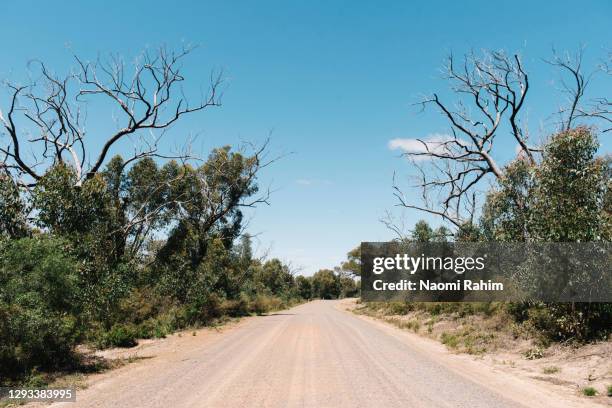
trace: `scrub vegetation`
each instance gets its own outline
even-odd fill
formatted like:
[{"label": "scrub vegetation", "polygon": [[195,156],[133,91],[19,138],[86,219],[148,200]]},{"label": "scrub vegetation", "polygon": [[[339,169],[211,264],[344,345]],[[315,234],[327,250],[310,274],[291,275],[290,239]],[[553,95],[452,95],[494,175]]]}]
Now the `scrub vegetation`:
[{"label": "scrub vegetation", "polygon": [[[451,54],[442,69],[451,91],[442,97],[435,93],[421,100],[422,108],[435,110],[448,124],[448,136],[439,140],[415,139],[404,150],[403,155],[417,171],[415,175],[417,194],[405,194],[400,184],[394,180],[394,188],[398,206],[437,217],[445,226],[434,229],[425,221],[418,222],[411,231],[405,231],[402,223],[390,215],[383,221],[401,240],[423,242],[457,241],[480,242],[610,242],[612,238],[612,158],[601,154],[598,137],[608,137],[611,130],[610,101],[607,97],[593,98],[588,91],[594,77],[604,81],[612,75],[611,62],[612,54],[608,53],[592,72],[585,72],[582,49],[575,53],[554,53],[547,61],[562,80],[563,100],[559,101],[556,120],[548,135],[542,135],[542,141],[535,142],[527,124],[525,104],[534,85],[519,55],[510,55],[502,51],[485,51],[458,57]],[[406,307],[432,316],[495,315],[513,325],[533,331],[545,342],[568,342],[581,343],[608,339],[612,326],[612,305],[608,303],[562,303],[527,302],[497,305],[447,304],[365,305],[370,308],[387,309],[391,313]],[[497,161],[503,150],[515,145],[516,157],[504,163]],[[448,333],[444,339],[458,345]],[[472,342],[469,334],[463,334],[467,342]],[[560,276],[556,283],[565,284]]]},{"label": "scrub vegetation", "polygon": [[[464,241],[481,242],[491,241],[504,242],[585,242],[610,241],[612,237],[612,170],[610,157],[597,157],[598,143],[591,129],[577,128],[554,135],[545,147],[542,162],[532,165],[521,157],[510,163],[504,168],[506,176],[489,192],[479,221],[452,233],[444,227],[433,229],[424,221],[417,223],[410,237],[404,239],[420,242]],[[537,336],[542,344],[561,341],[577,343],[608,339],[612,329],[612,305],[608,303],[553,303],[537,302],[515,303],[424,303],[406,302],[369,303],[361,307],[388,315],[405,315],[415,311],[430,320],[442,315],[460,318],[471,316],[496,317],[496,324],[512,326]],[[456,335],[463,339],[467,350],[476,352],[486,340],[468,328],[462,328],[460,333],[446,333],[444,339],[455,348],[460,343],[455,339]],[[426,327],[428,321],[420,321]]]},{"label": "scrub vegetation", "polygon": [[[446,345],[449,350],[481,356],[488,355],[494,360],[510,361],[513,369],[518,362],[526,373],[533,369],[526,364],[547,364],[539,370],[548,376],[541,379],[581,388],[585,396],[605,395],[604,382],[609,381],[609,367],[600,361],[609,361],[609,344],[612,331],[612,305],[608,303],[560,303],[538,302],[510,303],[431,303],[405,301],[401,302],[369,302],[356,305],[355,312],[382,319],[397,326],[437,340]],[[504,168],[506,176],[488,192],[481,216],[477,221],[452,232],[444,227],[434,228],[424,221],[417,223],[408,240],[420,242],[460,241],[543,242],[587,242],[610,241],[612,237],[612,200],[611,159],[606,156],[597,156],[598,144],[593,129],[579,127],[553,135],[544,148],[542,161],[532,165],[521,156]],[[586,388],[583,379],[588,370],[588,379]]]},{"label": "scrub vegetation", "polygon": [[[55,75],[42,63],[38,63],[38,81],[24,85],[8,83],[9,104],[0,108],[2,134],[0,177],[0,385],[39,382],[52,378],[54,372],[88,366],[75,350],[78,343],[97,348],[134,346],[141,338],[159,338],[178,330],[213,324],[228,318],[267,313],[318,297],[329,299],[356,293],[355,281],[336,271],[323,270],[311,277],[297,276],[290,266],[280,260],[255,257],[250,236],[244,230],[243,209],[268,204],[270,192],[258,187],[259,172],[277,159],[268,157],[267,145],[215,148],[202,160],[191,153],[185,140],[186,151],[172,155],[162,153],[158,144],[167,129],[184,117],[219,106],[222,77],[213,75],[208,93],[199,101],[188,101],[179,85],[186,80],[181,73],[182,63],[192,49],[168,50],[164,48],[141,55],[128,66],[119,57],[90,63],[76,58],[76,68],[63,78]],[[105,137],[92,140],[86,131],[86,107],[90,117],[110,104],[121,113],[113,117],[118,126]],[[133,154],[112,156],[110,152],[122,143],[124,153],[128,136],[135,146]]]}]

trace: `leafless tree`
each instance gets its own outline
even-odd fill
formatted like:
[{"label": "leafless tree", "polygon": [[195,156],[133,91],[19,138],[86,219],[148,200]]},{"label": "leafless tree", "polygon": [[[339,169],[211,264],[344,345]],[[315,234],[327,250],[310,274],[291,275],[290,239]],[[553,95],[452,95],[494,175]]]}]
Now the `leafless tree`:
[{"label": "leafless tree", "polygon": [[[402,155],[408,159],[416,170],[416,188],[420,190],[420,203],[415,202],[414,197],[402,189],[394,176],[393,187],[399,206],[414,209],[438,216],[458,228],[473,222],[478,209],[482,186],[488,180],[500,179],[504,176],[503,167],[495,159],[500,139],[512,140],[517,145],[518,155],[532,164],[537,163],[541,149],[531,143],[522,115],[530,86],[529,77],[519,56],[497,51],[485,51],[482,55],[468,54],[460,61],[450,54],[443,68],[443,76],[449,82],[457,100],[450,104],[434,93],[417,104],[423,109],[434,107],[449,123],[449,134],[431,139],[414,139]],[[555,53],[549,63],[559,68],[571,77],[571,81],[562,81],[562,91],[568,95],[568,104],[561,109],[562,129],[571,129],[579,118],[596,118],[610,124],[610,102],[606,99],[595,100],[589,110],[583,106],[585,91],[592,76],[583,74],[583,53],[581,49],[576,55],[567,54],[560,56]],[[386,217],[387,224],[393,224],[393,219]],[[608,63],[602,70],[610,72]]]},{"label": "leafless tree", "polygon": [[[579,106],[577,108],[577,116],[583,118],[588,118],[597,120],[600,125],[602,133],[606,133],[612,131],[612,101],[607,97],[602,97],[591,100],[585,107]],[[602,63],[599,70],[601,72],[608,78],[612,78],[612,51],[609,51],[606,59]]]},{"label": "leafless tree", "polygon": [[567,104],[559,109],[559,114],[561,118],[561,130],[570,130],[577,120],[581,115],[581,103],[584,97],[585,91],[593,74],[585,75],[583,71],[584,46],[573,55],[568,52],[560,55],[553,49],[553,58],[545,61],[551,65],[559,68],[564,74],[568,75],[570,79],[569,83],[562,77],[560,81],[561,85],[561,92],[567,96]]},{"label": "leafless tree", "polygon": [[395,240],[401,241],[407,241],[409,237],[410,232],[409,227],[406,223],[406,219],[403,215],[397,216],[394,212],[390,210],[386,210],[385,213],[379,220],[388,229],[395,234]]},{"label": "leafless tree", "polygon": [[[62,78],[52,73],[42,61],[33,63],[40,77],[25,85],[9,82],[5,83],[10,95],[8,106],[0,112],[0,122],[6,141],[0,147],[3,161],[0,165],[3,171],[9,173],[23,186],[34,186],[49,166],[56,163],[69,162],[76,172],[78,185],[97,174],[105,162],[112,147],[120,141],[131,136],[137,137],[141,141],[150,138],[150,142],[141,144],[127,161],[159,154],[157,141],[166,130],[186,115],[220,104],[221,74],[211,75],[209,88],[195,104],[189,103],[181,86],[185,79],[182,73],[182,60],[194,49],[189,46],[174,52],[163,47],[154,52],[146,51],[132,64],[126,64],[118,57],[88,62],[76,57],[76,70]],[[117,129],[106,135],[88,135],[86,123],[88,106],[110,106],[121,112],[116,118]],[[94,151],[93,146],[97,145],[103,140],[101,149]],[[29,158],[24,152],[30,152]]]},{"label": "leafless tree", "polygon": [[477,187],[487,176],[502,177],[502,168],[494,158],[493,150],[497,138],[507,136],[513,138],[520,147],[525,158],[533,162],[538,149],[529,145],[528,134],[522,125],[520,116],[529,88],[529,78],[518,55],[509,56],[502,52],[491,51],[479,56],[473,53],[467,55],[459,63],[453,55],[449,56],[444,67],[444,77],[451,83],[452,89],[460,98],[454,105],[446,103],[436,93],[418,103],[424,109],[432,105],[449,121],[450,135],[435,140],[417,139],[419,146],[404,153],[418,171],[418,186],[421,191],[422,205],[414,204],[403,192],[394,179],[394,190],[401,206],[427,212],[439,216],[458,227],[473,219],[477,203]]}]

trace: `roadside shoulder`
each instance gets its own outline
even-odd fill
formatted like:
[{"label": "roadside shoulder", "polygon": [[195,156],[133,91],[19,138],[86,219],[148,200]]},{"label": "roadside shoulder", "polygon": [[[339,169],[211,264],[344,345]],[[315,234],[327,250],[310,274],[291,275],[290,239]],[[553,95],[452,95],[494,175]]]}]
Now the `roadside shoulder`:
[{"label": "roadside shoulder", "polygon": [[536,400],[539,407],[585,407],[608,406],[605,402],[584,399],[578,396],[575,391],[563,384],[556,384],[540,380],[509,370],[503,365],[496,365],[486,361],[480,356],[453,353],[444,345],[438,341],[401,329],[389,322],[370,316],[354,313],[355,299],[345,299],[337,303],[337,308],[357,318],[367,321],[381,330],[405,343],[410,347],[427,356],[446,368],[504,396],[527,406],[533,406]]}]

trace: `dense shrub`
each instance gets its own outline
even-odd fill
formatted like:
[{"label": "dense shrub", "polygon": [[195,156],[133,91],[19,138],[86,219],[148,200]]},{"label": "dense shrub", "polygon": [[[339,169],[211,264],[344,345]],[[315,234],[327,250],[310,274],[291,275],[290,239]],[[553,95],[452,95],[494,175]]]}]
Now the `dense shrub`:
[{"label": "dense shrub", "polygon": [[[223,317],[267,313],[292,304],[299,298],[307,299],[319,295],[312,292],[312,278],[301,278],[299,290],[290,268],[278,259],[264,261],[254,258],[249,235],[240,236],[242,225],[241,200],[258,192],[252,172],[257,160],[225,147],[213,151],[205,164],[196,167],[171,161],[159,167],[155,160],[144,158],[128,165],[120,156],[112,158],[104,170],[81,180],[75,169],[66,163],[58,162],[48,168],[32,189],[22,189],[9,177],[0,177],[0,318],[0,373],[17,377],[36,367],[53,368],[68,362],[78,340],[100,347],[127,347],[135,345],[138,338],[162,337],[175,330],[210,324]],[[333,292],[330,296],[354,293],[354,283],[331,273]],[[178,209],[175,201],[184,202]]]},{"label": "dense shrub", "polygon": [[[612,162],[609,157],[597,157],[598,142],[591,128],[580,127],[553,135],[545,147],[541,161],[533,163],[521,156],[504,167],[504,176],[499,179],[496,187],[489,191],[479,224],[464,226],[454,238],[458,241],[547,242],[585,242],[608,241],[612,238]],[[612,329],[612,303],[562,303],[524,302],[501,305],[494,303],[412,303],[410,307],[433,314],[455,314],[460,317],[477,313],[493,314],[500,306],[504,308],[516,322],[537,330],[547,342],[564,340],[585,341],[608,338]],[[538,284],[557,285],[560,291],[571,283],[570,279],[580,279],[577,274],[561,275],[559,266],[553,262],[549,265],[540,264],[530,270],[532,280]],[[436,242],[436,235],[431,227],[423,220],[416,224],[410,240],[418,242]],[[370,306],[381,309],[387,314],[405,314],[407,304],[392,302],[384,306]]]},{"label": "dense shrub", "polygon": [[527,319],[533,326],[549,338],[553,340],[572,340],[583,341],[593,339],[606,339],[612,327],[612,304],[608,303],[549,303],[545,304],[532,305],[526,309]]},{"label": "dense shrub", "polygon": [[339,277],[330,270],[324,269],[315,273],[312,278],[312,293],[313,297],[324,299],[332,299],[337,298],[341,295],[342,289],[341,283]]},{"label": "dense shrub", "polygon": [[258,295],[250,302],[249,309],[252,313],[259,314],[264,314],[274,310],[280,309],[282,307],[283,303],[279,298],[271,296],[265,295]]},{"label": "dense shrub", "polygon": [[221,303],[222,314],[230,316],[235,317],[245,316],[250,313],[249,308],[249,300],[245,295],[241,295],[238,299],[228,299]]},{"label": "dense shrub", "polygon": [[142,339],[159,338],[163,338],[174,330],[172,326],[166,323],[162,320],[157,318],[151,318],[144,321],[136,327],[136,337]]},{"label": "dense shrub", "polygon": [[28,232],[26,216],[26,204],[20,195],[20,192],[14,180],[4,174],[0,174],[0,239],[5,238],[19,238],[27,236]]},{"label": "dense shrub", "polygon": [[73,348],[79,337],[79,327],[77,318],[78,304],[75,300],[78,290],[77,283],[78,279],[77,262],[69,255],[70,249],[65,241],[44,236],[2,242],[0,246],[0,374],[8,376],[24,373],[35,367],[48,368],[57,367],[68,362],[71,358]]},{"label": "dense shrub", "polygon": [[96,345],[100,348],[115,347],[132,347],[137,345],[137,341],[138,331],[134,326],[126,324],[114,324],[109,331],[103,333],[98,336]]}]

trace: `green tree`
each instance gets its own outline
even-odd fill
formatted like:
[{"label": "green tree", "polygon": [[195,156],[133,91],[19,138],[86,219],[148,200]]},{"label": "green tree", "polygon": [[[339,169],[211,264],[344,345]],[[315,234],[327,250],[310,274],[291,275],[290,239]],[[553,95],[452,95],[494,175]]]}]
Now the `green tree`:
[{"label": "green tree", "polygon": [[607,230],[605,215],[604,200],[609,179],[606,179],[607,168],[603,159],[595,157],[600,144],[590,129],[582,127],[556,134],[546,146],[542,163],[535,170],[535,185],[530,196],[530,209],[528,225],[530,239],[539,241],[562,242],[587,242],[611,239],[603,235]]},{"label": "green tree", "polygon": [[122,226],[117,220],[106,182],[102,175],[97,175],[77,186],[74,169],[64,164],[58,164],[40,179],[33,191],[33,206],[38,211],[37,224],[55,236],[61,237],[71,242],[73,255],[83,262],[83,266],[80,271],[79,288],[80,301],[85,307],[84,312],[90,319],[99,321],[109,328],[118,311],[119,301],[129,293],[133,284],[135,267],[122,258],[121,240],[116,239],[116,234],[121,234]]},{"label": "green tree", "polygon": [[612,239],[608,232],[610,228],[609,205],[610,167],[606,159],[595,157],[599,146],[597,139],[590,129],[581,127],[554,135],[545,147],[542,162],[534,165],[520,158],[506,166],[504,177],[500,179],[498,186],[487,197],[481,221],[484,237],[498,241],[586,242]]},{"label": "green tree", "polygon": [[416,223],[411,235],[411,240],[418,242],[430,242],[433,236],[433,230],[426,221],[421,220]]},{"label": "green tree", "polygon": [[444,242],[448,242],[449,238],[453,235],[450,230],[446,227],[445,226],[441,226],[434,230],[433,232],[431,240],[434,242],[442,243]]},{"label": "green tree", "polygon": [[[237,152],[231,152],[230,146],[213,150],[205,164],[198,168],[185,165],[180,171],[181,175],[173,185],[169,200],[178,203],[181,211],[177,214],[178,222],[170,232],[165,246],[160,250],[158,257],[160,262],[170,262],[174,253],[182,253],[186,255],[191,267],[195,269],[206,255],[208,242],[213,238],[220,238],[229,249],[240,234],[242,225],[242,216],[241,207],[252,206],[265,201],[265,198],[252,198],[258,191],[256,176],[261,164],[257,155],[247,157]],[[183,263],[183,258],[177,261]]]},{"label": "green tree", "polygon": [[481,219],[481,228],[485,239],[504,242],[516,242],[525,241],[528,237],[528,224],[530,208],[530,195],[533,189],[535,166],[529,161],[524,158],[520,157],[506,166],[504,170],[504,175],[498,182],[498,187],[491,191],[487,196]]},{"label": "green tree", "polygon": [[[506,167],[506,176],[501,179],[497,188],[488,195],[481,223],[485,238],[501,241],[574,242],[610,241],[611,222],[609,202],[610,174],[609,162],[604,158],[597,158],[598,142],[590,129],[582,127],[561,132],[553,136],[545,147],[541,163],[531,165],[520,158]],[[512,305],[511,309],[520,318],[531,315],[537,326],[550,336],[559,339],[586,339],[603,335],[608,331],[612,320],[612,308],[610,304],[566,303]],[[539,266],[532,271],[537,274],[533,280],[549,286],[556,285],[561,291],[571,280],[580,279],[574,270],[566,270],[564,262],[555,264],[556,256],[551,256],[552,267]],[[547,271],[555,275],[547,275]]]},{"label": "green tree", "polygon": [[75,234],[86,234],[94,231],[99,235],[99,228],[104,226],[108,221],[110,217],[108,205],[109,201],[105,181],[100,177],[95,177],[80,185],[75,185],[77,181],[76,174],[73,168],[64,164],[57,164],[48,171],[39,181],[33,191],[33,204],[37,211],[37,222],[40,227],[47,228],[53,233],[68,236]]},{"label": "green tree", "polygon": [[308,300],[313,297],[312,290],[312,282],[310,278],[301,275],[296,277],[295,282],[297,290],[298,296],[303,299]]},{"label": "green tree", "polygon": [[284,295],[293,285],[294,279],[287,266],[279,260],[275,258],[264,263],[255,273],[254,280],[259,292],[266,292],[275,295]]},{"label": "green tree", "polygon": [[[607,215],[605,205],[606,190],[610,182],[604,160],[595,156],[600,145],[590,129],[581,127],[560,133],[554,136],[545,148],[543,160],[534,173],[535,185],[530,196],[530,211],[527,227],[530,240],[549,242],[575,242],[610,241],[612,237],[606,234],[610,231],[610,219]],[[610,329],[612,320],[612,305],[608,303],[563,303],[547,305],[548,312],[537,323],[553,337],[562,339],[571,338],[582,340],[599,336],[605,336]],[[565,271],[566,280],[575,275],[572,271]]]},{"label": "green tree", "polygon": [[334,299],[339,297],[341,293],[341,285],[339,277],[331,270],[327,269],[322,269],[315,273],[312,278],[312,292],[313,296],[323,299]]},{"label": "green tree", "polygon": [[26,205],[21,196],[19,189],[12,179],[6,175],[0,174],[0,237],[13,238],[18,238],[26,236],[28,232],[26,216]]},{"label": "green tree", "polygon": [[341,266],[342,270],[356,277],[361,276],[361,246],[357,246],[357,247],[353,249],[347,253],[347,261],[343,262]]},{"label": "green tree", "polygon": [[74,346],[79,337],[78,315],[80,311],[77,299],[78,289],[78,262],[70,255],[71,247],[68,241],[43,235],[32,238],[25,238],[3,242],[0,246],[0,384],[2,377],[25,373],[37,366],[44,368],[57,368],[69,361]]},{"label": "green tree", "polygon": [[340,293],[339,297],[345,298],[346,297],[353,297],[358,294],[359,290],[357,283],[352,277],[344,274],[339,274],[338,278],[340,287]]}]

